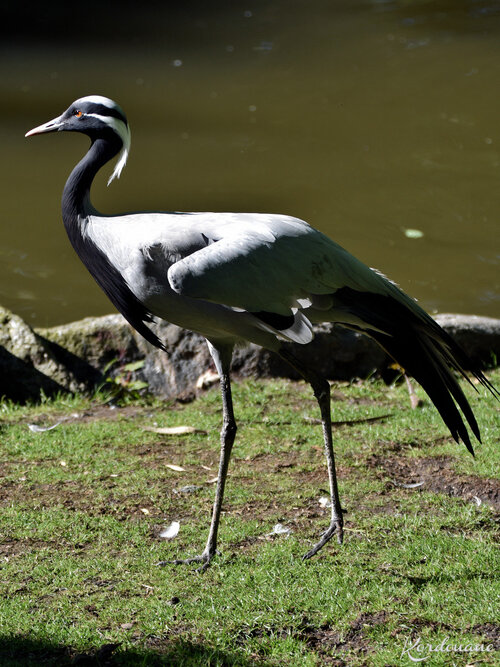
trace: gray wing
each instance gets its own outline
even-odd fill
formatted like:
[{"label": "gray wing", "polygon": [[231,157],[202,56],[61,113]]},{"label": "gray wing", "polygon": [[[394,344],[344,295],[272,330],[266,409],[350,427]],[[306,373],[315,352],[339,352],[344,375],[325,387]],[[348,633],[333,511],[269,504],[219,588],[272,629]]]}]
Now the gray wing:
[{"label": "gray wing", "polygon": [[[231,229],[223,229],[216,240],[170,266],[168,273],[168,280],[173,290],[180,294],[244,309],[251,312],[268,311],[285,314],[312,295],[330,294],[345,286],[383,293],[388,282],[318,231],[298,220],[294,224],[294,219],[278,218],[274,221],[270,220],[264,231],[258,229],[239,231],[237,225],[231,225]],[[214,230],[207,230],[207,239],[212,235]]]}]

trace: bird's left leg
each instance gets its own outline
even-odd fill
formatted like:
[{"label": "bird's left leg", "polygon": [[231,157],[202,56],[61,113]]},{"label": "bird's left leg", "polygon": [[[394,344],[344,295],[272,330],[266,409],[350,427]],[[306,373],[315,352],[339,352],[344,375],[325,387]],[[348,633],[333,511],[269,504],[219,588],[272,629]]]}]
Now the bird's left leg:
[{"label": "bird's left leg", "polygon": [[234,416],[229,369],[232,350],[216,350],[209,342],[209,347],[219,373],[223,407],[223,423],[220,435],[221,444],[218,476],[211,522],[208,538],[204,551],[199,555],[185,559],[178,559],[171,561],[162,561],[161,564],[187,564],[199,562],[201,566],[197,569],[202,572],[208,567],[212,559],[216,554],[217,536],[221,513],[225,485],[230,458],[237,428]]},{"label": "bird's left leg", "polygon": [[303,560],[309,559],[314,555],[336,534],[338,543],[341,544],[343,540],[343,517],[338,488],[333,447],[330,399],[330,386],[327,380],[309,369],[291,354],[286,348],[282,347],[278,353],[289,364],[311,385],[320,409],[330,489],[331,501],[331,519],[329,527],[322,535],[318,543],[303,556]]}]

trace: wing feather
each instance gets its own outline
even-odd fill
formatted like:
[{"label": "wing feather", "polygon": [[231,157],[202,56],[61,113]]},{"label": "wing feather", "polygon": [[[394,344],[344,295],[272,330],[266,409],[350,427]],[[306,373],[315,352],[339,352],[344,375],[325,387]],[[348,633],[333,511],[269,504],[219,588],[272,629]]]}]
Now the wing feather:
[{"label": "wing feather", "polygon": [[292,308],[300,308],[313,295],[326,295],[346,286],[382,294],[391,289],[389,281],[369,268],[331,240],[302,221],[290,218],[276,216],[276,221],[271,220],[263,228],[238,230],[237,222],[220,230],[219,239],[174,263],[168,270],[168,278],[171,288],[179,294],[241,308],[251,312],[265,311],[288,315]]}]

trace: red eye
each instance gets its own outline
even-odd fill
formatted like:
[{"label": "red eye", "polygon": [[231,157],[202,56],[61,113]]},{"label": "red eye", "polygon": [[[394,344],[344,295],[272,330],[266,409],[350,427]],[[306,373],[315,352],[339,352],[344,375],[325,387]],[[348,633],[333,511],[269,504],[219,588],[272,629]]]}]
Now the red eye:
[{"label": "red eye", "polygon": [[80,117],[84,114],[79,110],[78,110],[74,112],[74,116],[79,117]]}]

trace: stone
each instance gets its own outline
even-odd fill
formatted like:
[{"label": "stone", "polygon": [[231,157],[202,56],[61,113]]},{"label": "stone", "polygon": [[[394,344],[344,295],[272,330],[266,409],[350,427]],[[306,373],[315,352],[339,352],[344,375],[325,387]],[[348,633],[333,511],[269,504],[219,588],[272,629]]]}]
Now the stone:
[{"label": "stone", "polygon": [[498,366],[500,362],[500,319],[473,315],[451,314],[439,314],[434,319],[448,332],[467,353],[481,368]]},{"label": "stone", "polygon": [[[199,376],[215,370],[204,337],[165,322],[159,322],[151,326],[167,347],[167,354],[155,348],[134,331],[120,314],[85,319],[56,327],[32,330],[20,317],[0,307],[0,394],[16,401],[37,400],[42,393],[49,396],[61,391],[80,392],[92,391],[109,376],[145,382],[152,393],[165,398],[188,398],[196,395]],[[391,361],[384,351],[368,337],[332,324],[314,326],[315,338],[308,346],[292,345],[291,349],[300,360],[332,380],[351,380],[385,372]],[[478,365],[484,367],[496,365],[500,356],[500,320],[475,316],[443,314],[435,318],[459,343]],[[273,353],[251,344],[235,350],[231,372],[236,376],[279,377],[297,378],[296,372]],[[143,361],[132,371],[127,365]]]},{"label": "stone", "polygon": [[17,402],[24,402],[28,400],[38,400],[42,394],[50,396],[58,392],[65,391],[64,382],[66,370],[53,359],[43,340],[39,338],[33,330],[21,318],[5,308],[0,307],[0,395]]}]

